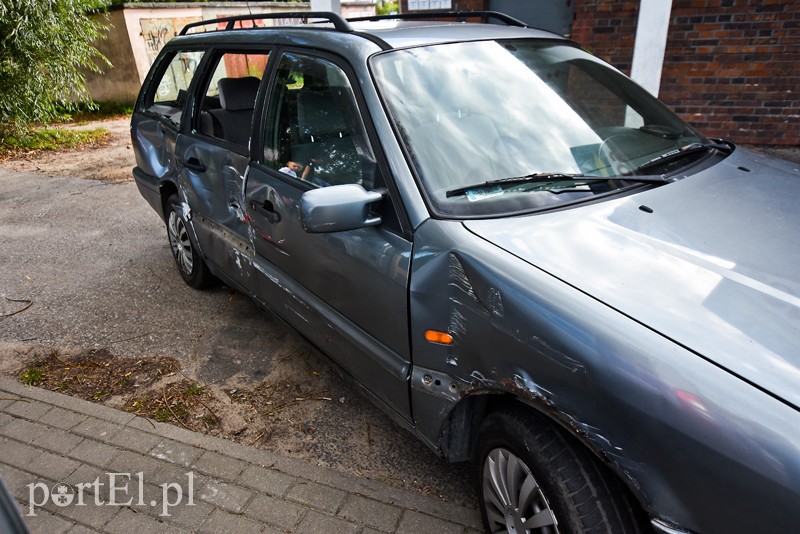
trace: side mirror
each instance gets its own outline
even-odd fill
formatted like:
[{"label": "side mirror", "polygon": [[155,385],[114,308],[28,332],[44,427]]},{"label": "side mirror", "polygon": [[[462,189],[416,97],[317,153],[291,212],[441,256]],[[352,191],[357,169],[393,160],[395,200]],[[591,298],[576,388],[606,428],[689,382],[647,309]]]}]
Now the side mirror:
[{"label": "side mirror", "polygon": [[305,231],[312,233],[321,233],[345,231],[371,226],[375,226],[381,224],[381,217],[369,217],[369,205],[382,200],[382,194],[374,191],[366,191],[361,185],[353,184],[340,185],[325,187],[308,191],[301,196],[300,203],[300,212],[301,222]]}]

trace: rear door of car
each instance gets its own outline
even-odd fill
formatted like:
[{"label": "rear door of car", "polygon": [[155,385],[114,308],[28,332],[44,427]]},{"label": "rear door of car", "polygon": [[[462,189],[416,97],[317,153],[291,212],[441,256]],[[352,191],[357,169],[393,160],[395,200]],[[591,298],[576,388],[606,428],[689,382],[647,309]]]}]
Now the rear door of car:
[{"label": "rear door of car", "polygon": [[[407,302],[411,242],[401,227],[397,201],[385,190],[387,173],[379,157],[378,143],[367,120],[362,117],[363,108],[354,77],[345,63],[333,57],[301,51],[284,51],[276,61],[270,82],[269,97],[260,132],[264,147],[249,171],[245,192],[255,250],[254,263],[261,297],[293,326],[329,355],[380,401],[406,420],[410,419],[408,380],[410,365]],[[304,192],[344,184],[358,184],[366,190],[382,192],[384,199],[373,205],[374,214],[382,219],[381,225],[331,233],[311,233],[304,230],[300,215],[301,198]]]},{"label": "rear door of car", "polygon": [[195,110],[190,130],[178,139],[175,149],[178,164],[183,175],[182,188],[185,200],[191,208],[191,221],[201,249],[207,260],[225,280],[249,292],[253,291],[255,281],[252,275],[252,241],[249,236],[243,195],[244,179],[250,160],[250,141],[253,118],[262,79],[269,61],[270,49],[238,47],[212,50],[203,77],[197,85]]}]

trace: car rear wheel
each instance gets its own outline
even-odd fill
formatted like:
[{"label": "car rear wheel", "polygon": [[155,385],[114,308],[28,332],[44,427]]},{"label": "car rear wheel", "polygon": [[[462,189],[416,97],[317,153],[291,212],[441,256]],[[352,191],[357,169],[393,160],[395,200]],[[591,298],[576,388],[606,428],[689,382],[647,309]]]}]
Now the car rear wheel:
[{"label": "car rear wheel", "polygon": [[538,415],[516,409],[493,412],[482,423],[478,438],[477,475],[479,496],[484,525],[487,532],[516,534],[531,533],[638,533],[648,531],[644,514],[632,501],[622,484],[566,433]]},{"label": "car rear wheel", "polygon": [[178,269],[185,282],[193,288],[201,289],[214,284],[215,278],[208,268],[200,254],[190,234],[183,213],[182,206],[179,201],[177,195],[171,195],[167,201],[167,217],[166,226],[171,249]]}]

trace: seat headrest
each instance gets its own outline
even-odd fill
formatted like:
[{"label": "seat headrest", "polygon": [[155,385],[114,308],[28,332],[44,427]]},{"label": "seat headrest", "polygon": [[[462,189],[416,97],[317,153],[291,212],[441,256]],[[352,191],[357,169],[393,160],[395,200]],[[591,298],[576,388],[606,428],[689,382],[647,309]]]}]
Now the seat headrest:
[{"label": "seat headrest", "polygon": [[260,81],[257,77],[248,76],[239,78],[223,78],[218,81],[218,87],[221,107],[228,111],[253,110]]}]

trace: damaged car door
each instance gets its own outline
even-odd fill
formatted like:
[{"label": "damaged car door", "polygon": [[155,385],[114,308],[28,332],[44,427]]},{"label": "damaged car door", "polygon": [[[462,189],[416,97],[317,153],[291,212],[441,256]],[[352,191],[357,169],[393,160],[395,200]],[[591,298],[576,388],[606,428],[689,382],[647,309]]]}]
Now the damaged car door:
[{"label": "damaged car door", "polygon": [[184,173],[184,200],[191,209],[191,219],[200,247],[209,263],[218,268],[227,280],[247,290],[253,290],[252,269],[252,248],[247,228],[243,197],[244,176],[250,161],[249,147],[253,115],[261,80],[268,61],[269,53],[262,50],[217,53],[212,60],[217,66],[204,69],[209,75],[201,82],[198,94],[198,109],[191,133],[180,137],[176,147],[177,160]]},{"label": "damaged car door", "polygon": [[410,415],[407,383],[410,367],[407,316],[407,290],[411,244],[398,229],[395,205],[384,188],[373,144],[368,136],[353,87],[344,68],[331,59],[287,51],[278,62],[262,132],[265,137],[263,158],[252,166],[247,178],[246,197],[255,249],[255,269],[263,299],[312,342],[327,353],[392,412],[409,421]]},{"label": "damaged car door", "polygon": [[134,174],[139,191],[152,207],[163,217],[163,208],[160,187],[162,180],[176,180],[178,169],[175,159],[175,147],[180,131],[186,108],[191,83],[204,57],[205,51],[180,50],[164,55],[153,68],[137,108],[139,112],[135,113],[132,118],[133,147],[137,163]]}]

